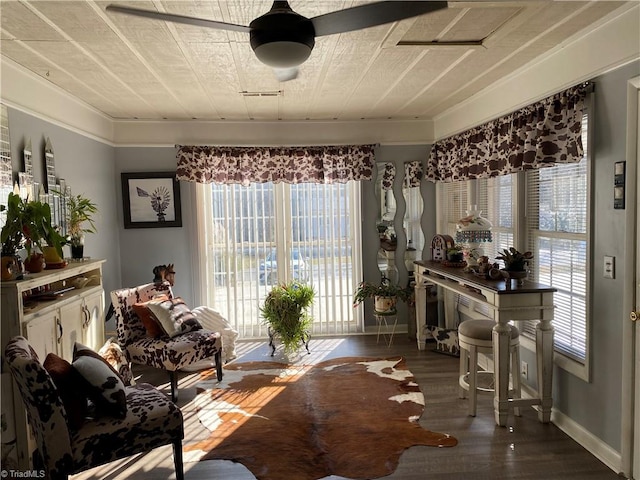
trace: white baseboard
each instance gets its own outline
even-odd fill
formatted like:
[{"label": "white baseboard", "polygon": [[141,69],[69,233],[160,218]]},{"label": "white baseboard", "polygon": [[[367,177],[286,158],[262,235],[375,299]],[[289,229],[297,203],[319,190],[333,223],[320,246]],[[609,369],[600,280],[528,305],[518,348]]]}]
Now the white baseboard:
[{"label": "white baseboard", "polygon": [[[621,453],[617,451],[587,430],[568,416],[556,409],[552,408],[551,422],[602,462],[612,470],[618,474],[622,471],[622,462]],[[493,369],[493,364],[492,358],[480,354],[478,364],[485,369]],[[534,390],[526,384],[522,384],[522,398],[532,398],[535,394]]]},{"label": "white baseboard", "polygon": [[552,409],[551,421],[565,433],[582,446],[616,473],[620,473],[622,463],[621,454],[573,420],[558,410]]}]

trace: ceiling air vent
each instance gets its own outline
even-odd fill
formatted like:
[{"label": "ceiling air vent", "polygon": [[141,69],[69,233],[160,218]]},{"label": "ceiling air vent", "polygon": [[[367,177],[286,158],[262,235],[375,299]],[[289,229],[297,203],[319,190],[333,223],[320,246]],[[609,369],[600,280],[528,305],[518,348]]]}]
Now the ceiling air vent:
[{"label": "ceiling air vent", "polygon": [[243,96],[248,97],[273,97],[282,96],[284,92],[283,90],[278,90],[276,91],[242,91],[238,92]]}]

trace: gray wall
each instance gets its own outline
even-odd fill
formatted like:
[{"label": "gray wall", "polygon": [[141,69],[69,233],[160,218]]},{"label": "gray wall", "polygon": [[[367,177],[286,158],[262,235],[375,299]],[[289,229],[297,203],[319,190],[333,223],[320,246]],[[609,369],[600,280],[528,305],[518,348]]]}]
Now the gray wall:
[{"label": "gray wall", "polygon": [[[121,287],[120,266],[120,253],[117,220],[116,186],[113,181],[115,176],[114,165],[114,148],[12,108],[8,108],[8,114],[13,172],[24,171],[23,149],[27,140],[32,139],[32,155],[35,181],[42,183],[44,176],[44,147],[47,136],[53,147],[57,177],[64,179],[71,188],[73,193],[86,195],[97,204],[98,212],[95,221],[98,234],[87,234],[84,254],[93,258],[107,259],[103,269],[105,292]],[[65,247],[65,256],[70,256],[69,247]],[[106,298],[106,306],[111,302]],[[2,199],[3,204],[7,199]]]},{"label": "gray wall", "polygon": [[[404,163],[411,161],[421,161],[424,167],[431,145],[381,145],[376,148],[376,162],[378,166],[384,163],[393,163],[396,168],[396,175],[394,180],[393,189],[397,207],[394,225],[398,238],[398,246],[395,253],[400,285],[406,285],[408,280],[408,273],[403,260],[406,247],[406,240],[403,230],[403,220],[405,212],[405,202],[402,189],[404,174]],[[364,280],[377,283],[381,280],[381,274],[378,268],[377,256],[380,244],[375,222],[380,218],[380,192],[376,192],[375,175],[371,182],[363,182],[361,192],[362,217],[363,265],[363,276]],[[423,180],[421,187],[424,204],[424,212],[422,218],[422,227],[425,238],[425,248],[422,255],[428,255],[428,247],[435,230],[435,184]],[[376,324],[373,314],[373,301],[368,299],[365,303],[365,326],[372,326]],[[398,307],[398,324],[410,324],[406,303],[400,303]],[[411,332],[414,326],[410,325],[409,337],[415,338],[415,332]]]},{"label": "gray wall", "polygon": [[[626,138],[626,101],[627,81],[640,73],[640,62],[635,62],[617,70],[593,79],[595,83],[595,103],[590,115],[590,120],[593,124],[592,150],[594,162],[592,190],[593,196],[592,224],[594,240],[592,247],[591,322],[590,362],[591,378],[588,383],[558,367],[554,368],[554,408],[559,410],[617,451],[621,448],[621,399],[622,341],[622,325],[627,313],[622,310],[622,294],[626,265],[624,251],[625,230],[634,226],[625,224],[625,210],[613,210],[613,182],[614,162],[625,160]],[[604,255],[616,256],[616,279],[603,279],[603,260]],[[523,352],[522,359],[535,368],[535,359],[530,352]],[[529,378],[535,378],[535,374],[530,371]]]},{"label": "gray wall", "polygon": [[180,182],[182,214],[182,227],[158,228],[143,228],[125,229],[123,219],[121,179],[121,172],[155,172],[176,170],[176,148],[163,147],[123,147],[115,149],[115,181],[117,185],[118,221],[116,230],[119,234],[119,240],[121,247],[120,265],[123,285],[130,286],[151,282],[153,278],[152,270],[155,265],[173,263],[176,274],[174,293],[183,298],[188,305],[195,305],[191,271],[191,248],[196,248],[196,239],[191,237],[188,227],[193,220],[194,211],[191,201],[192,186],[187,182]]}]

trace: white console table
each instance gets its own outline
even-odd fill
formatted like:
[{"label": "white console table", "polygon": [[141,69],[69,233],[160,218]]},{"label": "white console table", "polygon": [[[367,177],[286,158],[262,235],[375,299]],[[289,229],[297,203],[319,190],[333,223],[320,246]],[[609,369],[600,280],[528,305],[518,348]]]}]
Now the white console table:
[{"label": "white console table", "polygon": [[[488,306],[489,315],[497,323],[493,331],[495,382],[494,407],[496,424],[505,427],[510,403],[514,406],[537,406],[539,420],[544,423],[550,422],[552,401],[553,343],[554,330],[552,324],[554,308],[553,295],[556,289],[548,286],[526,281],[520,286],[511,280],[487,280],[472,273],[465,273],[462,269],[442,266],[440,262],[430,261],[416,261],[416,305],[426,305],[426,285],[430,283],[468,298],[472,301]],[[511,321],[538,320],[536,327],[536,347],[538,392],[536,398],[524,399],[508,399],[509,379],[509,330],[506,323]],[[417,322],[420,341],[426,317],[423,312],[417,311]]]}]

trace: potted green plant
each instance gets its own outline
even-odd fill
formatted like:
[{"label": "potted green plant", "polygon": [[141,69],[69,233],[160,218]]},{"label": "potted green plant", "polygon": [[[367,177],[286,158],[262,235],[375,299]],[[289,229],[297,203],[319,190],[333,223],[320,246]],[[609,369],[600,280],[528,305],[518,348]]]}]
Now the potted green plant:
[{"label": "potted green plant", "polygon": [[460,245],[455,245],[447,249],[447,261],[455,263],[459,263],[463,261],[463,247]]},{"label": "potted green plant", "polygon": [[25,200],[15,193],[9,193],[6,209],[7,213],[6,223],[0,232],[3,254],[16,255],[18,249],[24,247],[27,253],[26,265],[32,265],[30,271],[38,271],[37,265],[43,263],[31,257],[37,257],[42,253],[47,263],[54,264],[63,262],[62,257],[62,250],[65,240],[52,223],[51,209],[49,204],[38,201]]},{"label": "potted green plant", "polygon": [[495,258],[503,261],[505,266],[504,270],[511,272],[525,272],[530,260],[533,259],[533,254],[529,251],[522,253],[517,250],[513,247],[508,248],[510,249],[503,249],[503,252]]},{"label": "potted green plant", "polygon": [[97,229],[92,216],[98,212],[97,205],[88,198],[80,194],[67,196],[67,230],[70,237],[71,254],[72,258],[83,258],[84,252],[84,233],[96,233]]},{"label": "potted green plant", "polygon": [[528,274],[527,268],[531,259],[533,259],[533,254],[529,251],[522,253],[512,247],[508,249],[503,249],[503,252],[496,257],[497,260],[503,260],[505,267],[499,271],[505,279],[508,286],[511,279],[516,279],[519,285],[522,285],[524,280]]},{"label": "potted green plant", "polygon": [[308,348],[309,329],[313,320],[308,311],[314,300],[315,292],[311,286],[297,282],[288,283],[274,286],[268,294],[260,311],[265,321],[269,326],[271,331],[281,339],[286,354],[295,353],[303,343]]},{"label": "potted green plant", "polygon": [[390,282],[388,278],[383,278],[379,284],[364,281],[359,284],[354,294],[353,306],[356,307],[361,303],[368,298],[374,298],[374,310],[379,313],[386,313],[395,311],[398,299],[405,301],[409,298],[411,292],[409,288],[404,288]]},{"label": "potted green plant", "polygon": [[6,221],[0,232],[1,252],[1,276],[2,280],[11,280],[15,278],[18,272],[19,262],[18,251],[24,247],[23,218],[24,203],[21,198],[17,195],[10,193],[6,205],[0,205],[0,211],[6,211]]}]

